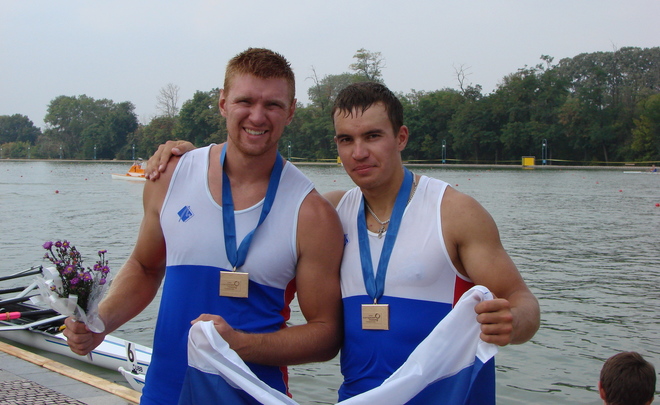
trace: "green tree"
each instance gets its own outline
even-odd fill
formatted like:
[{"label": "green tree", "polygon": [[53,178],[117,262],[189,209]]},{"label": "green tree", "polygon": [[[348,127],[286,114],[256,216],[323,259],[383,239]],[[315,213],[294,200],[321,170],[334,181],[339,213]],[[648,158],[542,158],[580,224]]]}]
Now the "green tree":
[{"label": "green tree", "polygon": [[587,143],[584,151],[586,160],[602,160],[607,161],[621,159],[635,153],[630,150],[635,116],[635,109],[639,100],[653,94],[660,92],[660,48],[637,48],[627,47],[611,52],[584,53],[571,58],[562,59],[557,68],[558,74],[568,80],[568,90],[574,98],[570,103],[580,103],[580,109],[571,108],[573,113],[580,112],[583,116],[580,120],[587,124],[583,128]]},{"label": "green tree", "polygon": [[352,73],[344,73],[336,75],[327,75],[318,81],[314,71],[314,75],[312,78],[315,84],[308,89],[308,96],[312,104],[324,111],[330,111],[336,97],[340,91],[349,85],[364,80],[362,76]]},{"label": "green tree", "polygon": [[177,139],[185,139],[190,141],[199,146],[215,142],[224,142],[226,139],[226,123],[224,117],[221,116],[218,103],[219,91],[217,88],[207,92],[198,91],[194,94],[192,99],[186,101],[181,108],[175,128],[174,135]]},{"label": "green tree", "polygon": [[37,127],[35,127],[32,121],[26,116],[19,114],[0,116],[0,144],[4,144],[10,142],[25,142],[33,145],[41,134],[41,130]]},{"label": "green tree", "polygon": [[98,122],[98,118],[101,114],[101,110],[108,100],[101,100],[98,102],[92,98],[85,95],[77,96],[60,96],[51,101],[48,108],[46,116],[44,120],[50,127],[45,131],[45,135],[59,143],[65,157],[74,157],[80,150],[82,142],[81,134],[88,127]]},{"label": "green tree", "polygon": [[369,81],[382,82],[382,70],[385,66],[385,61],[381,53],[382,52],[372,52],[362,48],[360,48],[353,57],[357,61],[349,66],[352,71],[353,71],[364,80]]},{"label": "green tree", "polygon": [[[145,157],[151,156],[155,152],[159,145],[169,140],[175,139],[174,133],[177,120],[175,117],[160,116],[152,119],[148,125],[139,127],[130,141],[136,145],[138,156]],[[127,150],[122,152],[127,153]]]},{"label": "green tree", "polygon": [[561,130],[558,124],[558,117],[560,109],[568,95],[564,83],[558,76],[552,65],[552,58],[544,54],[541,58],[546,64],[539,64],[534,67],[525,67],[505,77],[497,89],[490,97],[494,111],[494,115],[499,123],[500,140],[504,159],[514,161],[525,155],[535,155],[540,154],[543,140],[547,140],[550,145],[554,145],[558,140]]},{"label": "green tree", "polygon": [[413,91],[407,95],[399,97],[404,107],[405,122],[410,132],[410,139],[403,158],[419,160],[438,160],[442,158],[443,141],[447,142],[451,139],[450,126],[453,116],[466,101],[458,91],[450,89],[431,92],[423,92]]},{"label": "green tree", "polygon": [[639,112],[639,118],[634,120],[633,138],[631,148],[639,158],[645,161],[656,161],[660,160],[660,93],[657,93],[639,102],[638,106]]},{"label": "green tree", "polygon": [[99,122],[93,124],[83,130],[81,137],[83,142],[81,150],[83,158],[89,158],[95,155],[97,159],[111,159],[116,158],[119,151],[127,145],[128,135],[134,132],[138,126],[133,104],[129,102],[125,102],[117,104],[111,104]]},{"label": "green tree", "polygon": [[299,105],[292,121],[290,125],[285,128],[280,145],[280,151],[284,156],[288,156],[288,148],[290,143],[292,158],[304,160],[331,159],[336,158],[337,154],[333,138],[334,136],[334,130],[329,111],[325,111],[316,106],[312,106],[304,107]]},{"label": "green tree", "polygon": [[451,140],[447,142],[457,159],[470,163],[478,163],[485,160],[497,163],[501,158],[499,135],[501,124],[498,119],[492,97],[486,97],[480,100],[465,103],[461,106],[453,117],[450,126]]},{"label": "green tree", "polygon": [[133,103],[125,102],[117,104],[107,99],[96,100],[85,95],[78,96],[59,96],[50,103],[45,120],[50,126],[45,132],[46,136],[51,139],[52,143],[59,143],[64,157],[90,159],[93,155],[94,145],[97,145],[97,157],[114,158],[116,153],[125,145],[127,136],[137,128],[137,117],[134,112]]},{"label": "green tree", "polygon": [[10,142],[1,145],[2,150],[2,154],[1,158],[29,158],[31,145],[27,142]]}]

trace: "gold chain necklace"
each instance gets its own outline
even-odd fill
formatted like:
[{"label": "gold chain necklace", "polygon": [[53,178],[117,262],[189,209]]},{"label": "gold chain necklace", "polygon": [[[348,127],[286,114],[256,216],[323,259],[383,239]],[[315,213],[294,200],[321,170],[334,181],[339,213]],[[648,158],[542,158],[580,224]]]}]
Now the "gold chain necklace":
[{"label": "gold chain necklace", "polygon": [[[386,221],[381,221],[371,208],[368,203],[367,204],[365,200],[365,204],[369,212],[377,222],[381,225],[378,231],[377,230],[378,236],[378,238],[381,239],[386,229],[387,224],[390,222],[390,219],[384,220]],[[409,204],[414,195],[416,188],[417,184],[415,179],[413,182],[413,188],[409,198],[406,204]]]}]

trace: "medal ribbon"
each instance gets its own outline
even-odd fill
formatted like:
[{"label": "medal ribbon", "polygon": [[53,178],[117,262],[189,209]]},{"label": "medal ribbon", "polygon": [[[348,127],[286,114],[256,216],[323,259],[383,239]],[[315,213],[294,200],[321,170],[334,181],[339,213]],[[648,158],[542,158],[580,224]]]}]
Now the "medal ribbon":
[{"label": "medal ribbon", "polygon": [[374,276],[373,266],[366,223],[365,204],[364,196],[362,199],[358,213],[357,223],[359,246],[363,278],[368,295],[373,299],[375,303],[381,298],[384,292],[385,279],[388,265],[404,212],[407,205],[413,182],[413,174],[408,169],[404,167],[404,179],[396,197],[395,204],[391,216],[382,251],[379,260],[376,275]]},{"label": "medal ribbon", "polygon": [[278,151],[275,163],[271,172],[269,182],[260,217],[257,225],[242,241],[238,249],[236,247],[236,234],[234,206],[231,189],[230,181],[224,169],[224,165],[227,145],[225,144],[222,150],[220,160],[223,174],[222,195],[223,221],[225,248],[227,257],[234,269],[242,266],[245,262],[250,244],[257,228],[263,223],[271,209],[276,195],[280,180],[281,173],[283,169],[283,159]]}]

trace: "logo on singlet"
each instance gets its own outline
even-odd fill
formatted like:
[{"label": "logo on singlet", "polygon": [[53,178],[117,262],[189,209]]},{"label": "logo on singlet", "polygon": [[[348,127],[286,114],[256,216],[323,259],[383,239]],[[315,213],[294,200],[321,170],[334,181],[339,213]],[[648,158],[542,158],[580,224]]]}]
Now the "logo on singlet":
[{"label": "logo on singlet", "polygon": [[194,216],[194,214],[190,208],[190,206],[185,206],[180,210],[178,211],[178,215],[180,219],[180,221],[186,222],[187,221]]}]

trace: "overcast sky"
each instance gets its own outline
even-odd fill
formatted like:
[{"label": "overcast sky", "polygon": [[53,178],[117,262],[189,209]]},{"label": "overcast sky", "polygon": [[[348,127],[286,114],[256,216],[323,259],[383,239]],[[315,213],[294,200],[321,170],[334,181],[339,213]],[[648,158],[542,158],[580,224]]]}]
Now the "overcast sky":
[{"label": "overcast sky", "polygon": [[24,114],[41,128],[49,102],[59,95],[74,96],[85,94],[96,99],[107,98],[117,102],[129,101],[134,104],[140,121],[147,124],[156,113],[158,91],[170,82],[180,87],[180,103],[191,98],[196,90],[208,91],[221,85],[227,60],[248,47],[266,47],[281,53],[290,60],[297,78],[297,99],[307,104],[313,66],[319,76],[347,72],[359,47],[381,53],[385,60],[384,81],[393,91],[408,93],[411,89],[430,91],[447,87],[457,88],[455,68],[467,67],[469,83],[482,85],[486,94],[494,90],[503,77],[523,67],[536,65],[541,55],[551,55],[555,61],[580,54],[631,46],[644,48],[660,46],[660,0],[518,0],[412,0],[254,1],[154,0],[72,1],[0,0],[0,115]]}]

